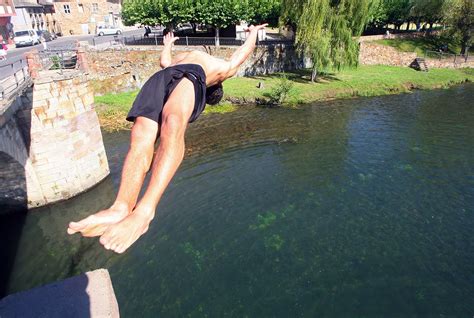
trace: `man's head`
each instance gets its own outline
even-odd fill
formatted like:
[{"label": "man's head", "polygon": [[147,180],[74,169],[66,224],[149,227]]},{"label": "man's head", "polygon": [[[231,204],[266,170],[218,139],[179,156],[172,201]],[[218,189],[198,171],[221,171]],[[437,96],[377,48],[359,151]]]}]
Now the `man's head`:
[{"label": "man's head", "polygon": [[213,105],[215,105],[219,103],[223,96],[223,87],[221,83],[219,83],[214,85],[207,88],[206,91],[206,104]]}]

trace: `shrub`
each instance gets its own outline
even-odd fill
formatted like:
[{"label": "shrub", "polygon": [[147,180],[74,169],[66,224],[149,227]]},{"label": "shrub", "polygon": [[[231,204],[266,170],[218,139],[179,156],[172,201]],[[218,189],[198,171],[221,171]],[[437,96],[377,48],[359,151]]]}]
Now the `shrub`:
[{"label": "shrub", "polygon": [[284,104],[289,94],[293,88],[293,82],[287,78],[286,74],[283,73],[276,83],[268,93],[264,94],[269,99],[268,102],[269,105],[276,105],[278,106]]}]

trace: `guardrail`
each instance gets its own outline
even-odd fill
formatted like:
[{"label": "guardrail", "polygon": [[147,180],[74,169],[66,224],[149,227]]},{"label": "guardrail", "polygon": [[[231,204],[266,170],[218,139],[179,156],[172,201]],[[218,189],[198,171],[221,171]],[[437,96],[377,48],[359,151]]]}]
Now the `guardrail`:
[{"label": "guardrail", "polygon": [[50,49],[39,52],[39,55],[43,71],[44,70],[59,70],[61,74],[64,69],[75,69],[77,64],[77,50],[67,49]]},{"label": "guardrail", "polygon": [[16,94],[17,90],[21,89],[25,83],[31,80],[30,76],[28,72],[28,65],[26,59],[19,59],[6,64],[0,66],[0,101],[5,99]]},{"label": "guardrail", "polygon": [[[155,36],[144,37],[143,35],[125,36],[102,37],[95,37],[89,42],[97,48],[106,47],[119,47],[135,45],[152,46],[158,46],[163,45],[163,36],[154,34]],[[221,37],[218,39],[215,37],[199,37],[181,36],[174,44],[178,46],[216,46],[218,42],[221,46],[241,46],[245,41],[245,39],[240,39],[225,37]],[[264,46],[281,44],[294,45],[294,40],[278,39],[268,39],[261,41],[257,41],[257,46]]]},{"label": "guardrail", "polygon": [[427,58],[436,59],[449,62],[452,61],[454,64],[459,63],[465,63],[469,61],[474,59],[474,56],[470,56],[469,53],[464,55],[448,53],[443,52],[426,50],[424,54],[425,59]]}]

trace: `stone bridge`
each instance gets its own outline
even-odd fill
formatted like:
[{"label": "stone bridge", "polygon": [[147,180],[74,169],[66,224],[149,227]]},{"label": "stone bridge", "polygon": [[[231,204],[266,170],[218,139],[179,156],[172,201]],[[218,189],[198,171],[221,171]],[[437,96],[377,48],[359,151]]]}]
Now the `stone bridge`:
[{"label": "stone bridge", "polygon": [[90,188],[109,175],[109,170],[98,119],[94,109],[94,95],[85,73],[78,69],[55,71],[35,71],[30,62],[30,74],[34,74],[31,79],[22,83],[15,95],[0,100],[0,211],[10,211],[16,208],[31,208],[66,199]]}]

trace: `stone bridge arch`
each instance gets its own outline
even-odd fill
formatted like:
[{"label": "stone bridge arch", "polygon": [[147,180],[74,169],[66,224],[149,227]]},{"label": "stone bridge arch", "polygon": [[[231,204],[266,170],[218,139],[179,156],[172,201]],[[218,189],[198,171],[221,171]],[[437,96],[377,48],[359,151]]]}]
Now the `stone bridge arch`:
[{"label": "stone bridge arch", "polygon": [[28,122],[17,117],[20,108],[32,110],[30,106],[22,104],[22,99],[20,95],[9,105],[3,105],[8,108],[0,116],[0,135],[0,185],[0,196],[1,200],[0,205],[12,209],[27,209],[28,205],[28,201],[41,205],[45,203],[45,199],[42,193],[41,187],[36,175],[30,158],[29,149],[29,138],[27,132],[30,126]]}]

